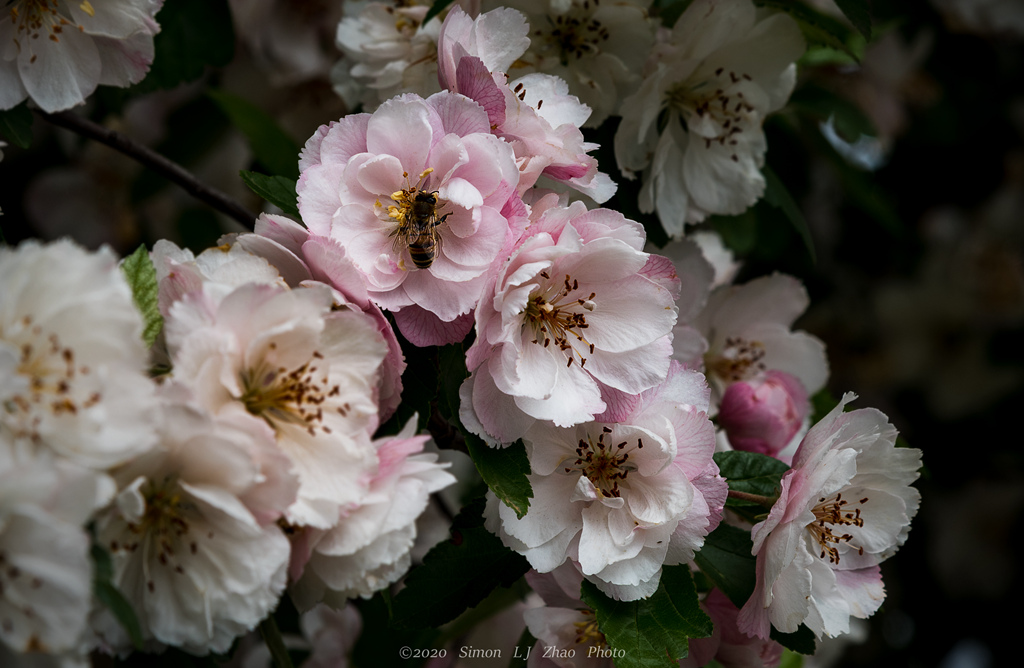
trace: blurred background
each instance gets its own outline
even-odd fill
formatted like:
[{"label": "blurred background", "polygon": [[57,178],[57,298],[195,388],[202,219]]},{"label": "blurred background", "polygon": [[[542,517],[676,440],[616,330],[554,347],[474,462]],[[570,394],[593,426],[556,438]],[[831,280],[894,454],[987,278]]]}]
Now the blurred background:
[{"label": "blurred background", "polygon": [[[784,211],[763,201],[742,216],[709,222],[743,264],[738,282],[778,270],[803,279],[813,304],[797,325],[826,341],[831,367],[830,392],[857,392],[857,406],[877,406],[891,418],[908,444],[923,450],[926,469],[918,484],[924,498],[908,542],[883,568],[888,597],[882,609],[848,638],[830,644],[805,665],[979,667],[1013,665],[1024,585],[1021,573],[1024,526],[1024,20],[1024,0],[939,0],[871,3],[874,38],[867,44],[850,28],[847,44],[860,61],[837,49],[813,47],[802,62],[800,81],[789,106],[767,122],[768,162],[799,206],[813,242],[815,260]],[[169,0],[160,18],[167,40],[184,30],[193,45],[189,62],[168,66],[130,90],[100,89],[85,111],[90,119],[131,136],[191,169],[202,179],[258,212],[263,202],[238,179],[238,170],[278,173],[264,151],[259,159],[232,119],[231,106],[204,93],[212,86],[263,110],[286,134],[283,153],[292,156],[319,125],[348,111],[327,76],[341,56],[333,41],[342,3]],[[109,243],[122,255],[164,237],[199,251],[240,226],[124,156],[35,119],[29,148],[5,145],[0,166],[0,229],[8,242],[70,235],[90,248]],[[844,21],[830,0],[810,3],[824,17]],[[610,147],[613,122],[590,132],[590,139]],[[609,205],[631,215],[629,183]],[[600,152],[604,170],[619,177],[608,151]],[[206,24],[197,36],[189,22],[198,10]],[[657,243],[661,228],[639,215]]]}]

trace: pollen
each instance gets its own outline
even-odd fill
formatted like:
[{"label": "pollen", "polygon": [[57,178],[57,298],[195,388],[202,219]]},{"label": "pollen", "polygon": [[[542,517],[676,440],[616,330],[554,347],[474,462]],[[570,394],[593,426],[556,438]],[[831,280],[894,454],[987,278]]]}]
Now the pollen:
[{"label": "pollen", "polygon": [[[563,469],[567,473],[578,471],[589,479],[604,497],[621,497],[621,492],[619,483],[626,480],[629,474],[637,469],[636,465],[629,461],[632,450],[628,441],[616,443],[611,442],[611,429],[604,427],[595,442],[591,436],[579,440],[575,453],[577,457],[572,465]],[[635,444],[638,449],[644,447],[639,438]]]},{"label": "pollen", "polygon": [[598,647],[602,647],[606,646],[606,639],[604,634],[600,630],[593,610],[581,610],[581,614],[586,618],[582,621],[572,623],[575,628],[574,644],[580,645],[588,643]]},{"label": "pollen", "polygon": [[766,353],[764,345],[757,341],[748,341],[741,337],[728,337],[722,350],[717,356],[710,356],[705,360],[707,369],[726,382],[731,383],[749,379],[766,370],[765,365],[762,361]]},{"label": "pollen", "polygon": [[340,385],[329,383],[322,373],[317,373],[317,363],[324,358],[320,353],[314,352],[312,358],[304,364],[291,370],[281,367],[274,369],[263,367],[242,373],[243,393],[240,399],[249,413],[262,418],[275,430],[286,424],[299,425],[313,437],[318,433],[330,433],[330,428],[324,424],[324,403],[341,395]]},{"label": "pollen", "polygon": [[[843,542],[848,543],[853,539],[853,535],[842,531],[841,527],[864,527],[864,520],[861,516],[861,508],[854,506],[861,506],[870,499],[866,497],[853,502],[843,499],[840,492],[832,497],[822,497],[812,511],[816,519],[806,527],[822,550],[819,556],[823,559],[827,557],[832,564],[838,564],[840,560],[838,545]],[[858,553],[863,554],[863,548],[858,548]]]},{"label": "pollen", "polygon": [[538,288],[532,292],[524,313],[526,323],[533,328],[535,336],[532,342],[546,348],[553,342],[559,349],[567,353],[567,366],[578,360],[581,367],[585,366],[587,358],[584,353],[592,355],[595,346],[587,340],[584,333],[589,326],[585,315],[596,310],[596,293],[592,292],[585,296],[580,290],[578,282],[567,273],[560,284],[553,281],[547,272],[540,272],[540,277],[548,281],[547,285]]}]

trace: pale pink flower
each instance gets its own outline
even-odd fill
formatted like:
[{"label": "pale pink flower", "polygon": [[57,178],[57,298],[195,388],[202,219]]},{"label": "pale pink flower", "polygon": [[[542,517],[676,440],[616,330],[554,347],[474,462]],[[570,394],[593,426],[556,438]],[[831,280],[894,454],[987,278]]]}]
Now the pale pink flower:
[{"label": "pale pink flower", "polygon": [[770,370],[761,377],[731,384],[724,394],[719,408],[718,421],[724,429],[733,448],[776,457],[789,443],[800,430],[810,411],[810,404],[806,390],[796,378],[784,372]]},{"label": "pale pink flower", "polygon": [[43,450],[100,470],[126,461],[148,449],[157,440],[152,424],[157,407],[153,384],[146,374],[147,354],[142,339],[143,322],[113,252],[107,247],[91,253],[66,239],[45,246],[30,240],[13,249],[0,247],[0,382],[0,429],[30,448]]},{"label": "pale pink flower", "polygon": [[373,320],[356,310],[332,311],[334,296],[329,287],[319,284],[292,290],[274,285],[246,284],[221,297],[205,290],[190,292],[171,306],[165,329],[175,378],[191,388],[201,406],[218,416],[233,415],[263,420],[274,431],[277,445],[288,458],[301,481],[297,501],[287,511],[287,520],[293,524],[333,527],[341,508],[361,498],[368,478],[376,471],[376,460],[369,436],[379,423],[374,393],[386,347]]},{"label": "pale pink flower", "polygon": [[[520,179],[511,148],[491,133],[487,115],[480,106],[460,95],[443,92],[426,100],[410,94],[386,102],[373,114],[350,115],[318,131],[305,145],[300,159],[299,206],[304,222],[314,234],[335,238],[365,280],[370,298],[381,307],[395,312],[414,305],[430,313],[434,319],[449,324],[474,309],[492,264],[510,249],[517,238],[503,212]],[[408,323],[399,320],[399,326],[404,332]]]},{"label": "pale pink flower", "polygon": [[237,37],[244,42],[257,65],[269,75],[271,83],[278,86],[293,84],[327,75],[336,56],[333,41],[342,10],[342,3],[325,0],[305,0],[300,6],[286,0],[229,0]]},{"label": "pale pink flower", "polygon": [[153,36],[161,29],[154,19],[164,0],[103,0],[93,5],[89,2],[63,2],[56,0],[15,0],[6,6],[0,21],[0,109],[10,109],[29,97],[46,112],[60,111],[83,103],[99,84],[125,87],[141,80],[147,73],[154,56]]},{"label": "pale pink flower", "polygon": [[[275,448],[273,432],[258,420],[216,419],[194,404],[193,396],[182,386],[169,382],[162,388],[165,401],[160,446],[112,472],[121,487],[115,505],[98,518],[98,542],[110,552],[115,567],[112,581],[129,600],[140,622],[144,637],[201,654],[227,651],[235,637],[251,629],[275,607],[285,585],[290,543],[275,521],[294,500],[298,484],[284,455]],[[122,628],[106,610],[94,619],[94,629],[108,646],[124,648],[128,643]]]},{"label": "pale pink flower", "polygon": [[394,582],[406,572],[411,564],[410,554],[417,535],[416,521],[428,506],[430,495],[455,482],[455,478],[445,470],[448,465],[437,463],[437,454],[421,452],[429,436],[415,436],[416,421],[414,417],[397,436],[376,440],[378,468],[362,498],[343,508],[336,525],[326,530],[303,529],[293,537],[294,552],[290,569],[293,582],[289,591],[299,610],[308,610],[321,600],[334,608],[343,607],[347,599],[361,596],[365,598]]},{"label": "pale pink flower", "polygon": [[662,566],[689,562],[719,521],[726,494],[726,484],[712,459],[715,448],[714,429],[706,414],[708,390],[701,374],[675,366],[663,384],[642,394],[634,410],[619,423],[592,422],[565,429],[538,422],[524,436],[532,472],[529,476],[534,494],[528,513],[521,519],[493,496],[489,498],[487,526],[511,548],[524,555],[539,572],[552,571],[568,559],[576,562],[583,575],[605,593],[618,600],[635,600],[653,595],[660,580]]},{"label": "pale pink flower", "polygon": [[798,25],[787,13],[761,13],[750,0],[695,0],[676,22],[667,44],[660,45],[638,91],[622,102],[623,118],[615,137],[615,154],[621,170],[631,179],[636,172],[644,171],[639,205],[642,212],[656,211],[669,236],[681,237],[685,223],[699,222],[712,214],[733,215],[742,213],[762,196],[766,184],[760,172],[767,146],[762,126],[766,116],[784,105],[795,84],[795,63],[806,47]]},{"label": "pale pink flower", "polygon": [[549,420],[564,428],[590,420],[608,409],[602,388],[633,395],[660,384],[668,371],[671,342],[669,334],[676,317],[674,299],[679,287],[674,272],[662,273],[668,263],[641,251],[644,241],[643,228],[614,211],[602,209],[589,211],[578,201],[571,206],[547,208],[532,224],[526,237],[492,280],[476,313],[477,338],[467,353],[467,365],[472,373],[461,389],[461,416],[466,427],[490,440],[508,443],[522,436],[535,420]]},{"label": "pale pink flower", "polygon": [[718,588],[711,590],[701,602],[701,607],[710,617],[714,625],[712,636],[708,638],[693,638],[689,639],[688,656],[679,661],[680,668],[697,668],[708,665],[713,659],[725,668],[773,668],[779,664],[784,648],[775,641],[748,636],[739,630],[737,623],[739,610]]},{"label": "pale pink flower", "polygon": [[739,628],[749,635],[768,639],[771,626],[789,634],[805,623],[817,636],[836,636],[848,632],[851,617],[867,618],[878,609],[885,597],[879,566],[905,542],[920,500],[920,493],[910,485],[917,478],[921,460],[921,450],[895,446],[896,431],[880,411],[861,408],[844,414],[843,408],[856,397],[847,393],[840,404],[807,433],[795,455],[792,468],[783,476],[781,491],[767,518],[752,528],[757,580],[755,591],[739,613]]},{"label": "pale pink flower", "polygon": [[704,309],[687,325],[677,326],[675,335],[686,343],[674,352],[674,357],[688,366],[704,369],[711,387],[713,411],[729,384],[762,377],[765,372],[772,370],[782,371],[797,378],[810,396],[825,386],[829,371],[823,343],[818,338],[803,331],[791,331],[792,324],[807,308],[809,301],[806,291],[796,278],[780,274],[774,274],[752,280],[746,284],[721,288],[712,293]]},{"label": "pale pink flower", "polygon": [[601,203],[613,196],[616,187],[608,175],[598,171],[596,159],[586,154],[598,148],[596,144],[585,142],[580,128],[591,115],[591,109],[569,93],[568,83],[556,76],[534,73],[509,82],[505,71],[524,52],[530,41],[525,36],[529,28],[523,15],[513,10],[498,9],[473,19],[456,7],[449,14],[442,27],[439,44],[439,79],[443,87],[467,96],[478,102],[487,112],[493,132],[512,146],[520,172],[519,192],[523,193],[543,177],[562,183]]},{"label": "pale pink flower", "polygon": [[[255,224],[255,234],[239,234],[234,240],[236,246],[272,262],[288,285],[295,288],[316,281],[329,285],[336,291],[335,300],[351,308],[360,310],[372,319],[388,347],[387,354],[381,367],[380,384],[378,389],[379,419],[384,423],[394,412],[400,403],[403,386],[401,376],[407,366],[400,345],[390,323],[379,308],[369,299],[363,278],[346,254],[344,248],[331,238],[318,236],[284,216],[261,214]],[[404,311],[410,311],[415,307],[409,307]]]},{"label": "pale pink flower", "polygon": [[538,640],[529,652],[528,668],[609,668],[613,665],[610,658],[601,656],[600,652],[611,653],[604,635],[599,629],[594,613],[581,601],[580,592],[583,576],[574,564],[566,563],[550,572],[541,574],[531,570],[525,576],[532,589],[541,596],[545,605],[528,609],[523,612],[523,617],[530,632]]},{"label": "pale pink flower", "polygon": [[92,605],[93,566],[89,556],[90,538],[84,527],[96,509],[107,503],[115,491],[110,477],[44,453],[26,457],[17,455],[18,446],[0,429],[0,553],[3,565],[0,575],[0,657],[4,656],[3,644],[15,653],[53,654],[77,649]]}]

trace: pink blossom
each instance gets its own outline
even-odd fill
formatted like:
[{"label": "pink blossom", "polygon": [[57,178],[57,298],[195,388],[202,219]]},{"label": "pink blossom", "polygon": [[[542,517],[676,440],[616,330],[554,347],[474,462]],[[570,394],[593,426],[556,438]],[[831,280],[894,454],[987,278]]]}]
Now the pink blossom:
[{"label": "pink blossom", "polygon": [[580,128],[591,115],[591,109],[569,93],[568,83],[556,76],[534,73],[509,82],[505,72],[529,47],[528,27],[525,17],[517,11],[501,8],[472,19],[456,6],[443,23],[438,45],[439,80],[448,90],[461,93],[475,100],[487,111],[493,132],[512,146],[520,172],[519,192],[523,193],[542,176],[561,182],[601,203],[613,196],[616,187],[608,175],[598,171],[597,160],[587,154],[598,146],[584,141]]},{"label": "pink blossom", "polygon": [[688,562],[719,522],[726,495],[726,485],[712,459],[715,447],[714,429],[706,414],[708,389],[701,374],[674,366],[664,383],[642,394],[634,410],[621,423],[588,423],[565,429],[538,421],[524,436],[532,472],[529,477],[535,495],[523,519],[493,497],[489,501],[487,527],[499,534],[505,544],[520,553],[540,572],[552,571],[569,559],[577,563],[582,575],[608,595],[621,601],[649,597],[658,587],[662,566]]},{"label": "pink blossom", "polygon": [[643,228],[616,212],[603,209],[588,211],[579,201],[568,207],[548,207],[530,227],[526,237],[492,280],[476,313],[477,338],[467,353],[467,365],[472,373],[461,389],[463,422],[473,431],[493,441],[511,442],[522,436],[535,420],[549,420],[565,428],[592,419],[608,408],[601,389],[606,386],[628,394],[638,394],[665,380],[671,348],[669,333],[675,320],[674,298],[679,286],[673,272],[664,276],[661,264],[640,250],[644,242]]},{"label": "pink blossom", "polygon": [[512,149],[491,133],[487,114],[479,105],[463,96],[443,91],[427,99],[408,94],[388,101],[372,114],[351,115],[321,129],[307,142],[300,160],[301,176],[297,187],[302,218],[312,233],[336,239],[365,281],[370,298],[380,306],[394,312],[415,304],[446,324],[474,309],[493,263],[510,250],[517,237],[502,212],[515,193],[519,178]]},{"label": "pink blossom", "polygon": [[806,390],[796,378],[785,372],[770,370],[763,377],[731,384],[723,396],[718,415],[719,423],[726,431],[730,443],[735,449],[775,456],[790,442],[800,429],[810,410],[810,405]]},{"label": "pink blossom", "polygon": [[795,455],[792,468],[783,476],[781,491],[767,518],[752,528],[757,580],[755,591],[739,613],[739,628],[749,635],[768,639],[771,626],[789,634],[805,623],[819,638],[849,632],[850,617],[865,618],[877,611],[885,596],[878,564],[896,552],[906,539],[910,522],[917,511],[921,494],[909,485],[917,478],[921,460],[921,450],[895,446],[896,431],[881,412],[870,408],[843,413],[844,406],[856,397],[847,393],[839,405],[808,432]]},{"label": "pink blossom", "polygon": [[711,618],[714,625],[713,635],[708,638],[693,638],[689,640],[689,652],[687,657],[679,661],[680,668],[695,668],[706,665],[713,659],[725,668],[773,668],[779,664],[784,648],[775,641],[752,638],[741,632],[737,626],[738,608],[718,589],[711,589],[700,605]]}]

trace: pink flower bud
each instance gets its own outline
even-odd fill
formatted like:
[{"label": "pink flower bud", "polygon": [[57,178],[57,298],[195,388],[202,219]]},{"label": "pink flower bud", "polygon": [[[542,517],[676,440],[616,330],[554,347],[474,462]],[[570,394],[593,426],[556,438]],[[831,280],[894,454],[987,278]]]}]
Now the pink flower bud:
[{"label": "pink flower bud", "polygon": [[719,412],[719,423],[725,430],[730,442],[735,449],[761,453],[774,456],[787,445],[799,429],[810,408],[807,391],[798,379],[785,372],[770,370],[760,378],[735,383],[729,386],[723,396]]}]

